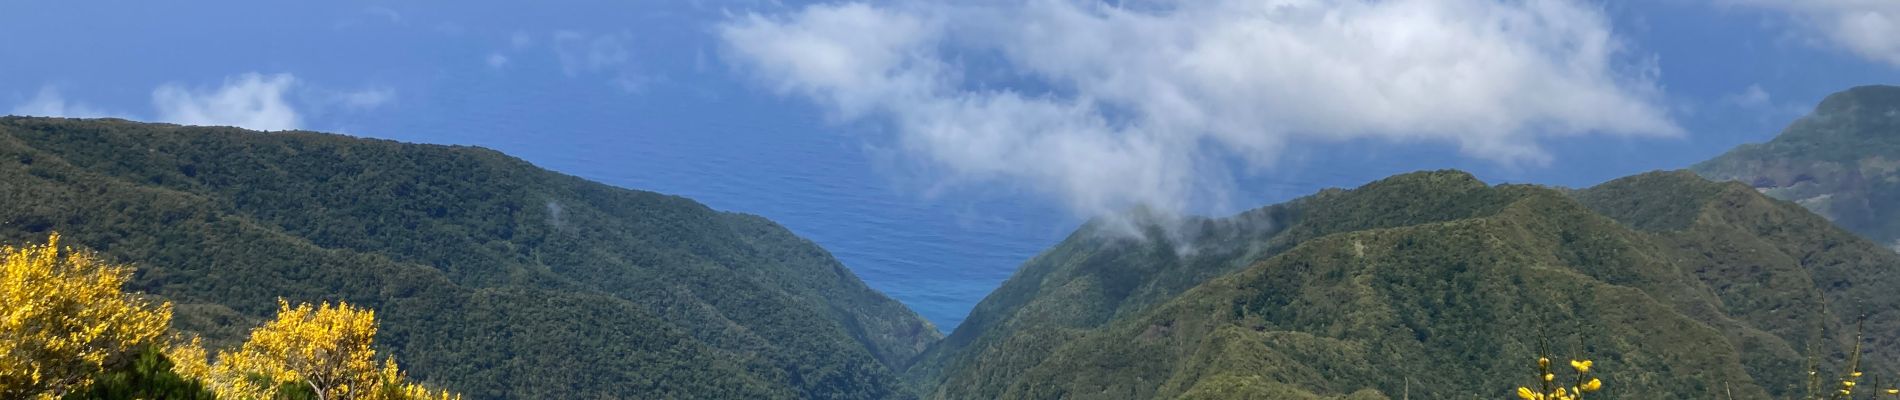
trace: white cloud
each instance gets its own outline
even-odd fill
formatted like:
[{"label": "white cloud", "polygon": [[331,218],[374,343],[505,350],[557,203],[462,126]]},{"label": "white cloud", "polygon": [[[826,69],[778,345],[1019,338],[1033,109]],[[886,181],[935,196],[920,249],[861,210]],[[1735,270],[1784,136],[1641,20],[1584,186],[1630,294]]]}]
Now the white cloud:
[{"label": "white cloud", "polygon": [[1671,136],[1682,133],[1658,103],[1653,60],[1629,57],[1601,10],[1571,0],[1215,0],[1192,2],[1133,2],[1126,8],[1090,0],[1031,0],[1021,3],[889,4],[820,4],[781,14],[741,14],[717,27],[729,58],[781,93],[809,98],[846,120],[870,119],[891,124],[900,146],[958,183],[1003,183],[1045,192],[1086,216],[1143,204],[1176,210],[1221,200],[1231,179],[1221,159],[1236,156],[1253,169],[1270,168],[1284,152],[1303,143],[1362,140],[1449,143],[1471,156],[1513,164],[1542,164],[1551,158],[1539,143],[1549,136],[1595,134]]},{"label": "white cloud", "polygon": [[1787,12],[1813,36],[1868,59],[1900,67],[1900,1],[1890,0],[1715,0],[1721,4],[1754,7]]},{"label": "white cloud", "polygon": [[12,115],[54,117],[83,118],[112,117],[116,115],[77,101],[67,101],[56,87],[49,85],[41,87],[34,97],[26,102],[15,106],[8,114]]},{"label": "white cloud", "polygon": [[253,72],[226,79],[222,87],[214,89],[188,88],[176,83],[161,85],[152,94],[153,104],[161,121],[192,125],[234,126],[257,130],[285,130],[299,128],[301,120],[298,113],[284,97],[298,83],[291,74],[261,75]]},{"label": "white cloud", "polygon": [[490,53],[485,59],[485,63],[491,68],[499,69],[504,67],[509,63],[510,59],[505,55],[498,53]]}]

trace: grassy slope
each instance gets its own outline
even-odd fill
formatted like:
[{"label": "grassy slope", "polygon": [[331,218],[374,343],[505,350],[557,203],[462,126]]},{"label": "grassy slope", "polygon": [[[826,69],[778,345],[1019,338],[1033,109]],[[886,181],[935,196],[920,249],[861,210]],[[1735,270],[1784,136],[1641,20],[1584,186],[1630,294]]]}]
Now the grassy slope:
[{"label": "grassy slope", "polygon": [[1900,86],[1864,86],[1830,95],[1810,114],[1794,122],[1768,143],[1742,145],[1723,155],[1694,166],[1693,170],[1711,179],[1741,181],[1760,188],[1771,196],[1796,202],[1850,230],[1861,234],[1879,243],[1900,249]]},{"label": "grassy slope", "polygon": [[[1503,397],[1508,389],[1529,382],[1525,369],[1545,334],[1563,351],[1582,343],[1620,397],[1705,398],[1729,384],[1740,398],[1763,398],[1798,391],[1806,349],[1812,344],[1836,362],[1850,342],[1841,316],[1870,312],[1869,344],[1877,359],[1891,359],[1900,328],[1894,325],[1896,257],[1787,203],[1770,200],[1738,185],[1713,184],[1682,173],[1641,175],[1573,194],[1527,186],[1488,187],[1460,173],[1427,173],[1396,176],[1353,191],[1328,192],[1285,206],[1287,227],[1263,243],[1293,244],[1284,250],[1250,254],[1237,261],[1248,265],[1138,312],[1125,312],[1105,323],[1061,329],[987,329],[964,352],[968,360],[945,369],[934,398],[1297,398],[1327,396],[1377,398],[1409,391],[1423,398]],[[1072,256],[1060,247],[1019,272],[1018,280]],[[1051,309],[1090,307],[1042,299],[1045,295],[1021,303]],[[1018,307],[1006,318],[1047,321],[1030,307]],[[1819,314],[1821,291],[1835,304],[1832,315]],[[1827,340],[1815,340],[1814,330],[1825,323]],[[1036,347],[1052,351],[1013,357]]]},{"label": "grassy slope", "polygon": [[76,243],[142,266],[136,287],[181,302],[178,325],[230,343],[247,325],[271,311],[277,298],[346,300],[377,308],[384,321],[381,341],[420,377],[481,398],[664,397],[707,398],[885,398],[906,396],[891,369],[937,338],[934,328],[904,307],[865,286],[820,248],[759,217],[718,212],[683,198],[614,188],[535,168],[525,162],[485,149],[405,144],[312,133],[269,133],[98,120],[0,118],[0,240],[28,242],[56,229]]}]

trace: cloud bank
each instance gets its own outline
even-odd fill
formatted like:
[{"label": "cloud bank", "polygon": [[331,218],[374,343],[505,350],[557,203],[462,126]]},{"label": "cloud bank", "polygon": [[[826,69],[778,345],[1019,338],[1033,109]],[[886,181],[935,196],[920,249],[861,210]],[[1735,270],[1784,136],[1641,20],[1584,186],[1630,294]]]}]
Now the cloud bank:
[{"label": "cloud bank", "polygon": [[155,116],[141,117],[106,111],[81,102],[67,100],[57,88],[50,85],[42,87],[33,98],[11,109],[10,114],[55,117],[82,118],[108,117],[137,118],[188,125],[233,126],[256,130],[287,130],[304,128],[305,115],[291,98],[302,99],[301,105],[314,107],[321,114],[325,108],[353,112],[360,112],[384,107],[396,101],[396,90],[388,87],[372,87],[356,90],[334,90],[304,84],[289,73],[272,74],[246,73],[228,77],[217,87],[190,87],[178,82],[165,83],[155,88],[150,97]]},{"label": "cloud bank", "polygon": [[264,75],[253,72],[226,79],[221,88],[187,88],[181,84],[171,83],[159,86],[152,94],[152,102],[161,121],[189,125],[234,126],[257,130],[289,130],[301,127],[301,117],[284,97],[298,82],[291,74]]},{"label": "cloud bank", "polygon": [[1790,13],[1801,26],[1810,31],[1812,35],[1867,59],[1900,67],[1900,1],[1888,0],[1716,0],[1724,4],[1768,9]]},{"label": "cloud bank", "polygon": [[17,105],[8,112],[12,115],[22,115],[73,118],[116,117],[116,115],[83,103],[66,100],[56,86],[42,86],[33,98],[24,103]]},{"label": "cloud bank", "polygon": [[1223,201],[1233,175],[1220,159],[1239,159],[1250,169],[1270,169],[1281,155],[1303,144],[1365,140],[1446,143],[1467,155],[1508,164],[1540,165],[1551,160],[1539,141],[1552,136],[1592,134],[1670,136],[1682,132],[1659,103],[1653,62],[1628,54],[1601,10],[1570,0],[1286,0],[1130,1],[1124,4],[1082,0],[1030,0],[1022,2],[819,4],[779,13],[740,13],[716,27],[729,61],[781,94],[808,98],[843,120],[888,124],[902,149],[958,184],[998,183],[1043,192],[1086,217],[1141,204],[1175,210]]}]

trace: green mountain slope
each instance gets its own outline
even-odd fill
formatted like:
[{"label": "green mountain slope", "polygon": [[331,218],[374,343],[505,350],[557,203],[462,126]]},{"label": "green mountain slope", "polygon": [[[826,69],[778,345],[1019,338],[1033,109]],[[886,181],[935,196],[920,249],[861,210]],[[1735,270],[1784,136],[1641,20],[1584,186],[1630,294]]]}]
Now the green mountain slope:
[{"label": "green mountain slope", "polygon": [[[1900,307],[1900,257],[1790,204],[1769,199],[1742,185],[1710,183],[1685,173],[1651,173],[1572,193],[1532,186],[1488,186],[1460,172],[1398,175],[1351,191],[1332,191],[1208,224],[1254,225],[1253,234],[1216,238],[1217,244],[1174,244],[1146,252],[1201,246],[1256,249],[1097,259],[1100,254],[1126,254],[1172,241],[1107,240],[1081,233],[1029,263],[970,319],[989,323],[964,326],[933,348],[909,371],[934,399],[1122,398],[1396,398],[1407,392],[1419,398],[1497,398],[1531,379],[1526,370],[1538,347],[1550,343],[1561,351],[1578,347],[1596,360],[1613,398],[1709,398],[1727,386],[1740,398],[1786,396],[1801,391],[1809,349],[1836,364],[1852,346],[1853,315],[1868,314],[1869,359],[1890,360],[1899,355]],[[1213,277],[1184,288],[1152,284],[1162,275]],[[1167,290],[1114,292],[1102,287],[1171,287]],[[1165,271],[1145,278],[1128,270]],[[1131,276],[1139,283],[1102,284]]]},{"label": "green mountain slope", "polygon": [[821,248],[760,217],[715,211],[685,198],[611,187],[544,170],[481,148],[407,144],[304,132],[273,133],[102,120],[76,120],[0,117],[0,240],[23,244],[58,230],[71,242],[141,266],[132,288],[180,302],[176,326],[204,333],[212,343],[229,343],[278,301],[344,300],[377,309],[384,328],[378,339],[418,378],[480,398],[908,398],[893,369],[937,339],[936,329],[898,303],[870,289]]},{"label": "green mountain slope", "polygon": [[[957,390],[960,398],[996,397],[1021,370],[1031,367],[1055,348],[1117,317],[1139,313],[1210,279],[1229,273],[1311,238],[1344,231],[1406,225],[1457,218],[1501,206],[1500,195],[1462,173],[1441,173],[1375,182],[1355,191],[1328,190],[1317,195],[1223,219],[1187,218],[1178,220],[1140,213],[1120,221],[1104,218],[1085,225],[1063,242],[1026,263],[1012,278],[983,300],[957,330],[929,350],[906,372],[926,394]],[[1145,241],[1122,232],[1128,222],[1138,226]]]},{"label": "green mountain slope", "polygon": [[1900,251],[1900,86],[1865,86],[1830,95],[1810,114],[1796,121],[1770,142],[1740,146],[1723,155],[1692,167],[1695,172],[1714,180],[1737,180],[1751,185],[1774,197],[1796,202],[1850,230]]}]

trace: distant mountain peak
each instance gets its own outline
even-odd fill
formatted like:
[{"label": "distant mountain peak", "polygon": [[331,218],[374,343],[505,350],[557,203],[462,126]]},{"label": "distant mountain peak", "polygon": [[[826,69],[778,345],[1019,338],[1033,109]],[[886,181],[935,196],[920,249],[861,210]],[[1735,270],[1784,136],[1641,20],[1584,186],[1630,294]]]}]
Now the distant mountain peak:
[{"label": "distant mountain peak", "polygon": [[1794,121],[1775,138],[1765,143],[1742,145],[1720,156],[1693,166],[1693,172],[1714,180],[1740,181],[1772,197],[1794,202],[1882,245],[1900,248],[1900,86],[1870,85],[1853,88],[1830,95],[1818,105],[1813,113]]},{"label": "distant mountain peak", "polygon": [[1828,115],[1869,111],[1884,115],[1891,113],[1900,114],[1896,109],[1900,109],[1900,86],[1882,85],[1868,85],[1856,87],[1829,95],[1814,110],[1815,115]]}]

